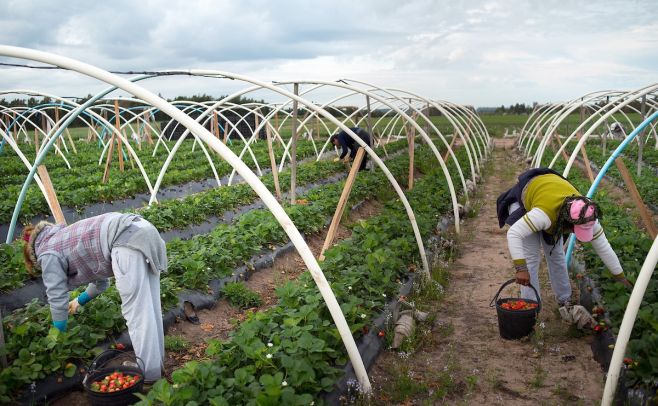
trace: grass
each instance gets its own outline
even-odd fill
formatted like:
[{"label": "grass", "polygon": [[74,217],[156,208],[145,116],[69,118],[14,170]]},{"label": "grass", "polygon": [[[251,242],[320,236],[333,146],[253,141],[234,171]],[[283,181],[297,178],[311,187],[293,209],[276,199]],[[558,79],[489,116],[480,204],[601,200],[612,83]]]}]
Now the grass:
[{"label": "grass", "polygon": [[190,344],[183,336],[177,335],[166,335],[164,339],[164,345],[166,350],[172,352],[183,352],[189,348]]},{"label": "grass", "polygon": [[537,364],[535,367],[534,375],[533,376],[529,383],[529,385],[533,388],[537,389],[541,388],[545,386],[545,381],[548,374],[541,366],[542,365]]}]

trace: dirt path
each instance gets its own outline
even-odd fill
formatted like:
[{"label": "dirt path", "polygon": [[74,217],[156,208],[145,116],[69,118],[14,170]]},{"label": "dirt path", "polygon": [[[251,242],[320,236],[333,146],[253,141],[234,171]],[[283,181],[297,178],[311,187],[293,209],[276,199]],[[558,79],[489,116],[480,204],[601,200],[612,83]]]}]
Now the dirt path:
[{"label": "dirt path", "polygon": [[[544,266],[540,273],[544,305],[533,338],[517,341],[500,339],[495,309],[488,305],[502,283],[514,275],[506,244],[505,231],[498,228],[494,202],[498,194],[513,184],[517,175],[524,167],[514,156],[509,139],[498,140],[493,162],[489,164],[483,186],[474,200],[479,212],[476,217],[466,220],[458,244],[460,254],[448,270],[450,280],[443,301],[431,304],[437,316],[413,354],[385,351],[370,372],[376,392],[371,404],[465,404],[544,405],[599,404],[602,393],[604,376],[599,365],[591,358],[590,337],[563,323],[560,319]],[[517,296],[518,289],[515,285],[500,297]]]}]

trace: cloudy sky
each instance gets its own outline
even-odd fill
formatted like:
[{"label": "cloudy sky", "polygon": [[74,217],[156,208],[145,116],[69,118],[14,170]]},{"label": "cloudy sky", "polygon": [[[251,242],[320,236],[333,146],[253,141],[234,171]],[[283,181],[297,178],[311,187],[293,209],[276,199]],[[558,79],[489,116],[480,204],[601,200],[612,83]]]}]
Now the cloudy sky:
[{"label": "cloudy sky", "polygon": [[[119,71],[202,68],[232,72],[266,81],[354,78],[385,87],[405,89],[431,98],[478,106],[570,100],[596,90],[630,90],[658,81],[658,17],[655,0],[583,1],[541,0],[396,0],[267,1],[263,0],[122,0],[104,1],[0,0],[0,44],[32,48],[67,56],[108,70]],[[82,96],[104,89],[103,85],[74,73],[0,67],[0,90],[26,88],[66,96]],[[206,93],[219,96],[248,86],[234,81],[179,77],[155,79],[141,84],[165,97]],[[0,62],[37,65],[33,62],[0,57]],[[278,101],[274,95],[256,95],[272,101]]]}]

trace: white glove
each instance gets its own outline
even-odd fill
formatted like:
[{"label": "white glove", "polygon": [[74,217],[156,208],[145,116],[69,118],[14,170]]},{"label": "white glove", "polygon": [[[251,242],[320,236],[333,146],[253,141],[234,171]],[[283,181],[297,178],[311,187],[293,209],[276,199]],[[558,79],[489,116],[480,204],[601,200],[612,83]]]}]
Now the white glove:
[{"label": "white glove", "polygon": [[591,328],[595,323],[591,315],[583,306],[579,305],[574,305],[571,310],[571,314],[573,318],[573,323],[580,329],[587,327]]},{"label": "white glove", "polygon": [[559,312],[563,320],[570,324],[574,324],[574,319],[572,313],[571,314],[572,307],[569,305],[565,306],[563,306],[559,308]]},{"label": "white glove", "polygon": [[76,314],[78,312],[80,305],[77,299],[78,298],[75,298],[69,302],[68,307],[68,311],[70,315]]}]

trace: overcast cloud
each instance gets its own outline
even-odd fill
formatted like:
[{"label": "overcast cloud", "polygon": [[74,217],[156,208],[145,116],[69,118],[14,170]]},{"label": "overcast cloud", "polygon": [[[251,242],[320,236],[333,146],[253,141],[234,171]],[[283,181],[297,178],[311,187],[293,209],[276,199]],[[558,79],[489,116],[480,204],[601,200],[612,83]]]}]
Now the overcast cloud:
[{"label": "overcast cloud", "polygon": [[[484,1],[428,0],[402,1],[382,0],[282,1],[252,0],[132,0],[94,1],[0,0],[0,44],[32,48],[67,56],[109,70],[122,71],[203,68],[233,72],[267,81],[352,78],[387,87],[406,89],[431,98],[481,106],[568,100],[598,90],[630,90],[658,81],[658,17],[655,1],[546,1],[516,0]],[[74,73],[0,68],[0,90],[26,88],[64,96],[83,96],[107,87]],[[236,82],[176,77],[141,82],[146,87],[167,97],[205,93],[219,96],[248,86]],[[0,62],[37,64],[33,62],[1,57]],[[265,99],[278,100],[270,94],[262,94]]]}]

